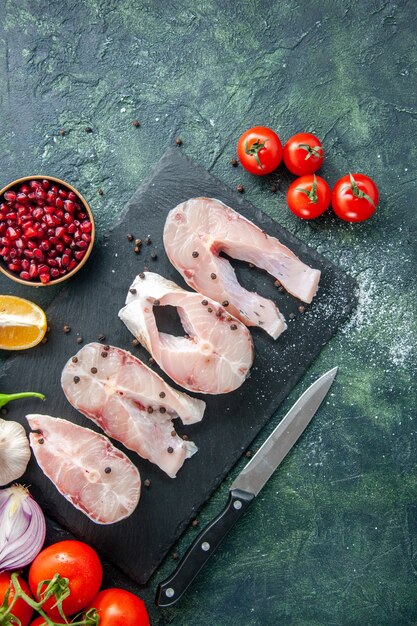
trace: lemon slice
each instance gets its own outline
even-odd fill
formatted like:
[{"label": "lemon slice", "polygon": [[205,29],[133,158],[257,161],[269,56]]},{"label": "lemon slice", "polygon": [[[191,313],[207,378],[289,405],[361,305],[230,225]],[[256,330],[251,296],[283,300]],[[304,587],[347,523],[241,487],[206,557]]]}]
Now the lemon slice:
[{"label": "lemon slice", "polygon": [[0,349],[9,350],[24,350],[35,346],[44,338],[47,328],[47,320],[44,311],[36,304],[28,300],[14,296],[0,295]]}]

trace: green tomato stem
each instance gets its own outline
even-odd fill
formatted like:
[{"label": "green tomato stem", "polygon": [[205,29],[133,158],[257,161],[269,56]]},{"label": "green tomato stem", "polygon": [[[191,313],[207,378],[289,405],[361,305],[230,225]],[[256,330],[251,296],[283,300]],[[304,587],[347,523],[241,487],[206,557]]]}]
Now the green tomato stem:
[{"label": "green tomato stem", "polygon": [[31,397],[36,397],[42,399],[40,400],[45,400],[45,396],[43,394],[35,392],[19,392],[21,393],[7,394],[0,394],[0,408],[1,408],[10,402],[16,400]]}]

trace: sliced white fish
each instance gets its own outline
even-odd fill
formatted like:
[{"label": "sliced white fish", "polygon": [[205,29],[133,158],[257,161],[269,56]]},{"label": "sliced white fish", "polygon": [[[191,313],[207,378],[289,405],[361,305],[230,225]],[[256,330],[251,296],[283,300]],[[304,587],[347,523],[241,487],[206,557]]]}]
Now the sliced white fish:
[{"label": "sliced white fish", "polygon": [[94,522],[100,524],[110,524],[126,518],[135,510],[140,496],[141,482],[138,470],[128,457],[111,443],[108,438],[89,429],[74,424],[64,419],[38,414],[32,414],[26,416],[32,431],[29,436],[31,448],[40,467],[46,476],[51,480],[62,495]]},{"label": "sliced white fish", "polygon": [[91,343],[84,346],[64,367],[61,378],[62,387],[67,398],[74,407],[103,429],[106,434],[119,441],[125,446],[158,466],[171,477],[175,477],[185,460],[196,452],[197,448],[193,442],[184,440],[176,434],[172,420],[179,416],[184,424],[191,424],[202,420],[205,408],[205,402],[173,389],[157,374],[130,353],[118,348],[105,346],[98,343]]},{"label": "sliced white fish", "polygon": [[164,230],[164,243],[167,254],[171,262],[193,289],[210,297],[218,302],[229,301],[228,311],[248,326],[259,326],[276,339],[286,327],[284,319],[275,304],[271,301],[245,289],[239,284],[234,270],[229,261],[218,255],[222,252],[236,259],[246,261],[266,271],[278,280],[290,294],[309,304],[317,291],[321,271],[312,268],[301,261],[292,251],[231,208],[214,198],[192,198],[169,211]]},{"label": "sliced white fish", "polygon": [[[188,390],[210,394],[217,394],[231,392],[243,383],[248,374],[254,358],[253,343],[247,328],[216,302],[199,294],[186,291],[174,283],[155,273],[145,272],[136,277],[128,293],[125,307],[119,312],[119,316],[133,334],[150,353],[162,369],[177,383]],[[154,306],[175,306],[187,336],[175,336],[158,331],[154,313]]]}]

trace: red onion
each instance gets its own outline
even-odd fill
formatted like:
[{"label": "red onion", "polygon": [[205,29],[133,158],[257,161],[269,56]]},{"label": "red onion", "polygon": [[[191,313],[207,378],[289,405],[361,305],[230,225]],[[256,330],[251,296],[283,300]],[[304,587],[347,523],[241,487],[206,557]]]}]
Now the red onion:
[{"label": "red onion", "polygon": [[7,570],[14,570],[22,568],[32,562],[42,548],[45,538],[46,527],[44,515],[39,505],[31,496],[26,488],[20,485],[14,485],[11,487],[0,490],[0,573]]}]

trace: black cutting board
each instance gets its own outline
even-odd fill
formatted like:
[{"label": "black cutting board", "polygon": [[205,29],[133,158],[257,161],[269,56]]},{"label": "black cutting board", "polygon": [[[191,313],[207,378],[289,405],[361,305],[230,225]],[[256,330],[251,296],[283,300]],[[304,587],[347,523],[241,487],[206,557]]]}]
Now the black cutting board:
[{"label": "black cutting board", "polygon": [[[151,486],[143,489],[139,506],[129,518],[111,526],[97,526],[64,499],[32,460],[22,481],[32,486],[32,492],[48,514],[64,527],[92,545],[140,584],[145,584],[164,556],[206,500],[226,475],[355,305],[356,282],[341,270],[322,257],[176,149],[170,149],[161,159],[148,179],[133,196],[108,236],[98,243],[88,264],[59,294],[47,311],[51,331],[48,343],[8,359],[1,373],[1,389],[16,391],[30,389],[43,391],[47,397],[46,402],[30,401],[11,404],[9,417],[25,424],[24,413],[39,412],[66,418],[94,430],[100,430],[70,406],[60,388],[60,373],[67,359],[77,351],[77,332],[83,337],[84,344],[104,333],[108,343],[130,350],[146,362],[149,356],[143,348],[132,348],[132,337],[117,315],[134,276],[146,266],[186,287],[181,277],[168,261],[162,243],[163,226],[168,211],[182,201],[195,196],[212,196],[231,206],[289,247],[306,263],[322,271],[319,293],[303,315],[298,312],[299,301],[284,293],[279,292],[270,276],[243,263],[235,263],[237,275],[246,288],[257,291],[276,302],[288,321],[291,312],[296,317],[288,322],[288,329],[276,342],[260,329],[253,330],[256,355],[249,379],[232,394],[205,397],[207,408],[203,422],[182,430],[199,446],[199,452],[186,462],[176,479],[170,479],[155,466],[128,451],[128,455],[139,468],[142,479],[151,479]],[[149,234],[153,244],[144,246],[137,256],[127,238],[129,231],[143,240]],[[166,329],[176,321],[167,311],[166,318],[159,321]],[[67,336],[61,330],[68,323],[73,330]],[[151,253],[156,251],[157,259],[151,259]]]}]

